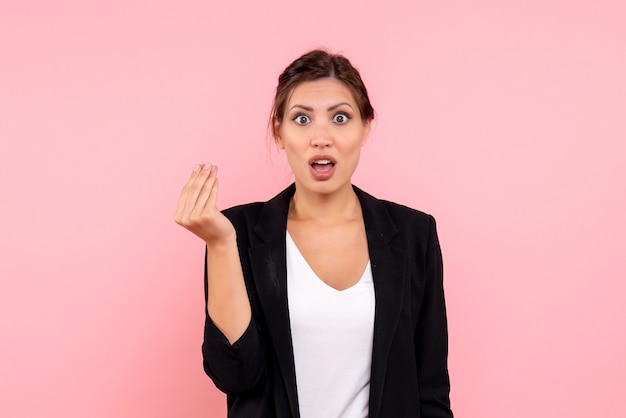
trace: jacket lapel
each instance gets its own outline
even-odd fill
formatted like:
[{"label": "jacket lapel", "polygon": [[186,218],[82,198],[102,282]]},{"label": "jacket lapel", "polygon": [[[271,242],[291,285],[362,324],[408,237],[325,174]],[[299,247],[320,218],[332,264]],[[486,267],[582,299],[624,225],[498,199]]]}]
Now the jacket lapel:
[{"label": "jacket lapel", "polygon": [[379,416],[388,359],[391,345],[397,326],[401,310],[405,277],[403,273],[407,255],[401,250],[393,247],[389,244],[398,231],[387,210],[383,203],[366,193],[355,187],[356,192],[361,204],[367,236],[369,252],[374,284],[376,302],[375,309],[374,335],[370,389],[370,418],[375,418]]},{"label": "jacket lapel", "polygon": [[290,200],[295,191],[295,185],[291,186],[269,201],[264,205],[254,230],[259,240],[252,243],[249,253],[254,280],[260,302],[267,324],[271,341],[282,376],[292,416],[299,417],[298,408],[293,350],[290,327],[287,297],[286,242],[286,233],[287,219]]},{"label": "jacket lapel", "polygon": [[[271,341],[282,376],[292,415],[298,417],[298,407],[293,349],[290,327],[287,294],[286,249],[286,237],[287,219],[290,200],[296,190],[293,184],[264,205],[254,230],[259,240],[252,243],[249,253],[255,284],[262,309],[266,319]],[[391,345],[400,314],[404,280],[403,269],[406,259],[405,253],[391,246],[390,242],[397,233],[397,229],[383,203],[354,186],[362,208],[366,231],[376,299],[371,379],[370,384],[370,418],[379,416],[387,362]]]}]

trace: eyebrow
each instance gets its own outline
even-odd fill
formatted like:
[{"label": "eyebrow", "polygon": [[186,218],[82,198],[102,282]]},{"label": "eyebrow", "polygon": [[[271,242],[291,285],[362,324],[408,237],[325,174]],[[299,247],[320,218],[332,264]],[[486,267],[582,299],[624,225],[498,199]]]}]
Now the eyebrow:
[{"label": "eyebrow", "polygon": [[[306,111],[312,112],[314,109],[310,107],[298,104],[294,104],[288,111],[290,111],[294,109],[294,108],[298,108],[302,109]],[[341,102],[326,109],[330,112],[334,110],[342,106],[342,105],[346,105],[353,109],[353,107],[347,102]]]}]

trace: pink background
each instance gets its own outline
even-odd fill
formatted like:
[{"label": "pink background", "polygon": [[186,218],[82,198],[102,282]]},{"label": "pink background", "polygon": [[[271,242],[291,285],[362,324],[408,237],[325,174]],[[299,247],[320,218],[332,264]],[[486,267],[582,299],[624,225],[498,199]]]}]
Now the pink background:
[{"label": "pink background", "polygon": [[3,0],[0,4],[0,254],[0,417],[225,417],[225,400],[203,373],[200,350],[203,320],[202,243],[172,221],[177,197],[195,162],[211,161],[221,166],[221,207],[271,197],[291,180],[284,157],[267,145],[266,122],[277,75],[295,56],[322,44],[347,55],[361,69],[379,117],[353,182],[376,196],[401,202],[436,215],[445,261],[450,334],[451,399],[458,418],[586,417],[626,417],[626,324],[626,2],[622,1],[356,1],[103,1],[99,2]]}]

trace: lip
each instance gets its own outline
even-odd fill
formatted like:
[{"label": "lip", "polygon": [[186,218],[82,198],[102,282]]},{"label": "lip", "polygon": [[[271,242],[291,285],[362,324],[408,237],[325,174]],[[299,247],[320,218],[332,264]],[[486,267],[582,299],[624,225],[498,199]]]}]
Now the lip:
[{"label": "lip", "polygon": [[[329,155],[315,155],[309,159],[309,163],[310,171],[313,177],[317,180],[326,180],[330,178],[334,173],[337,162],[335,158]],[[331,162],[332,166],[331,168],[325,171],[318,171],[313,168],[313,162],[322,160],[326,160]]]},{"label": "lip", "polygon": [[311,165],[316,161],[322,160],[326,160],[330,161],[333,165],[336,165],[337,162],[335,158],[329,155],[315,155],[309,159],[309,165]]}]

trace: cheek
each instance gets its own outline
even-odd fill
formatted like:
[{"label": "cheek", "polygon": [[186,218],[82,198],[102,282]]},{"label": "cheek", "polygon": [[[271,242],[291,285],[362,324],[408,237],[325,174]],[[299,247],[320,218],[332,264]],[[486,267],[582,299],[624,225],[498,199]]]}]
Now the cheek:
[{"label": "cheek", "polygon": [[294,152],[300,152],[307,147],[309,143],[305,134],[302,129],[294,129],[284,128],[281,132],[282,148],[287,150],[291,150]]}]

